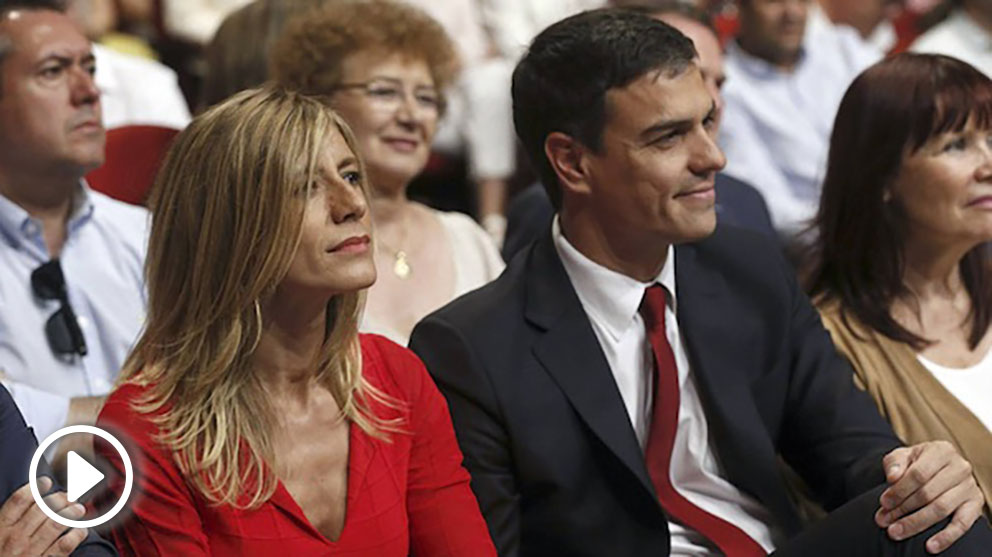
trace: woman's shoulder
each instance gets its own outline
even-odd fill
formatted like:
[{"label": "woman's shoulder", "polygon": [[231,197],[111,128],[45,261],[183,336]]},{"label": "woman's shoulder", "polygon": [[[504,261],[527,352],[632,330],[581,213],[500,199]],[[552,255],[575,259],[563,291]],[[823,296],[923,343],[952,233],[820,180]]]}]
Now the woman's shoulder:
[{"label": "woman's shoulder", "polygon": [[439,211],[431,209],[436,215],[451,240],[457,262],[465,263],[471,261],[476,261],[473,266],[482,268],[487,282],[500,274],[505,265],[497,247],[490,235],[475,221],[464,213]]},{"label": "woman's shoulder", "polygon": [[420,390],[427,374],[424,364],[412,351],[379,334],[364,333],[359,335],[362,353],[362,374],[375,386],[392,396],[408,400],[415,397]]},{"label": "woman's shoulder", "polygon": [[126,434],[129,439],[143,445],[152,440],[159,433],[159,428],[154,420],[154,416],[162,412],[161,409],[154,412],[142,412],[136,407],[144,402],[151,387],[133,382],[126,382],[117,386],[106,399],[97,419],[98,426]]}]

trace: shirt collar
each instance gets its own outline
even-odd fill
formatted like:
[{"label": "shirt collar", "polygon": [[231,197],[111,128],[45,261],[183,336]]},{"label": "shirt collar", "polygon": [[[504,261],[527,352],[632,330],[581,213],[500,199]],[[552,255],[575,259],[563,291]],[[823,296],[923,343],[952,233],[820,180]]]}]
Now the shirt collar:
[{"label": "shirt collar", "polygon": [[556,214],[552,227],[554,244],[565,269],[586,311],[592,320],[603,325],[614,340],[618,339],[633,325],[646,288],[655,284],[661,284],[667,291],[666,300],[672,310],[676,309],[675,260],[674,247],[669,246],[664,265],[654,281],[645,283],[607,268],[591,260],[576,249],[563,235]]},{"label": "shirt collar", "polygon": [[[41,233],[40,223],[30,215],[27,211],[4,196],[0,194],[0,233],[17,246],[25,241],[36,242]],[[73,204],[67,224],[67,235],[71,236],[83,225],[93,218],[94,206],[90,189],[84,180],[80,180],[78,187],[73,197]]]}]

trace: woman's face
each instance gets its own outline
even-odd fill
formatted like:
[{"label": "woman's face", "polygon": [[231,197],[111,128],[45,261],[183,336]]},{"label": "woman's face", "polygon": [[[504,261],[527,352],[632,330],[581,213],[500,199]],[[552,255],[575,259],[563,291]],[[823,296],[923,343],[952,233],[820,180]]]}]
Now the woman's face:
[{"label": "woman's face", "polygon": [[426,166],[440,114],[440,97],[425,61],[405,58],[399,54],[387,55],[364,52],[349,56],[344,60],[340,89],[333,98],[334,107],[348,123],[355,133],[370,174],[373,188],[391,190],[405,186]]},{"label": "woman's face", "polygon": [[992,129],[976,129],[973,120],[962,131],[947,133],[931,138],[920,150],[903,158],[899,172],[890,189],[892,200],[900,205],[908,222],[910,236],[960,245],[981,243],[992,239]]},{"label": "woman's face", "polygon": [[304,184],[299,184],[295,193],[305,205],[300,242],[281,287],[314,291],[319,296],[331,295],[368,288],[375,280],[376,275],[370,241],[371,227],[366,198],[362,189],[358,161],[340,132],[335,129],[330,138],[318,166],[314,181],[308,194]]}]

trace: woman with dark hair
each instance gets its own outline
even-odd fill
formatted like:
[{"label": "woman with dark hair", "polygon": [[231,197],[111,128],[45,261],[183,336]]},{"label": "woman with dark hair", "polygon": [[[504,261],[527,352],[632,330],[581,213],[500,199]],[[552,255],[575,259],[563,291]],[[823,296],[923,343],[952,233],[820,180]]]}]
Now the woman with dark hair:
[{"label": "woman with dark hair", "polygon": [[992,338],[992,259],[987,244],[992,238],[992,80],[962,61],[939,55],[902,54],[871,66],[852,83],[840,106],[834,128],[820,208],[813,224],[819,235],[810,249],[804,274],[806,284],[838,349],[851,360],[859,386],[867,390],[906,443],[940,440],[951,442],[970,461],[987,501],[992,499]]}]

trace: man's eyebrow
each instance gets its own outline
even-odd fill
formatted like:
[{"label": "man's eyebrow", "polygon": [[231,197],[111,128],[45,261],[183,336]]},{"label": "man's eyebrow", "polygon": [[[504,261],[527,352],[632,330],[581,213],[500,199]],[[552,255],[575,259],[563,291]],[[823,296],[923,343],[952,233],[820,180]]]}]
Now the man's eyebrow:
[{"label": "man's eyebrow", "polygon": [[[67,54],[63,52],[53,52],[45,55],[37,62],[37,66],[53,60],[56,61],[62,65],[71,65],[76,58],[76,56],[72,54]],[[81,64],[88,64],[96,61],[95,54],[89,51],[82,55],[79,60]]]},{"label": "man's eyebrow", "polygon": [[693,123],[693,119],[687,118],[688,119],[664,120],[658,122],[645,129],[639,134],[641,139],[647,140],[661,133],[673,130],[682,130],[690,128]]}]

